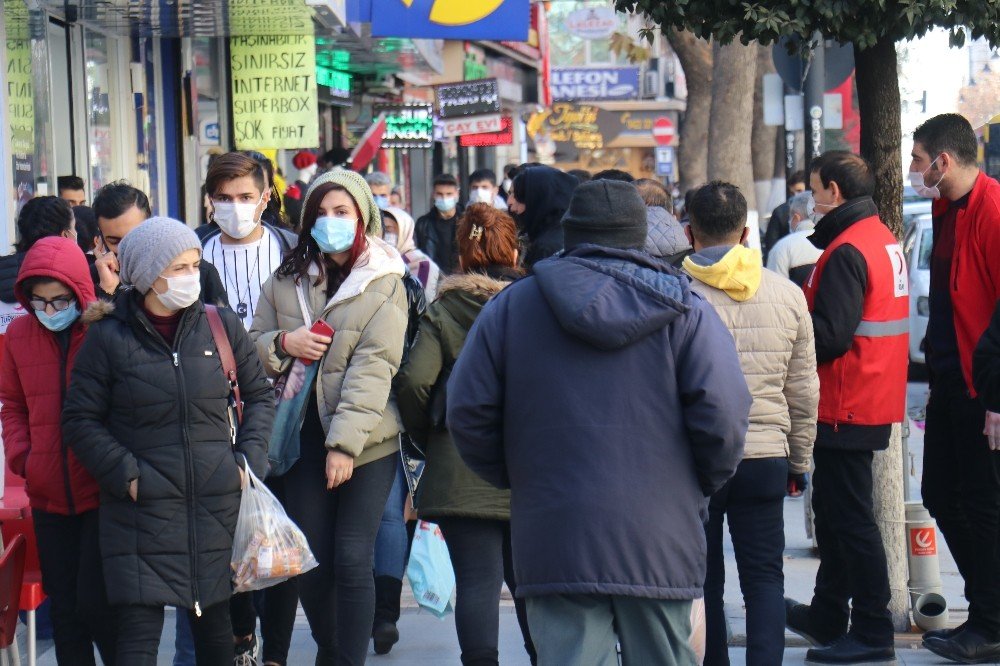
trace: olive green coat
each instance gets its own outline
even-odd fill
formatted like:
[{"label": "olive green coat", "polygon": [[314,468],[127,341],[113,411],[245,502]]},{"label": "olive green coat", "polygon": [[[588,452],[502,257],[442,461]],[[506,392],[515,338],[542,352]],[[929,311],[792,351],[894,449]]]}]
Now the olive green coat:
[{"label": "olive green coat", "polygon": [[[406,291],[402,279],[404,265],[397,251],[380,240],[369,236],[369,249],[331,299],[326,299],[325,283],[315,286],[312,278],[308,283],[308,301],[310,316],[324,319],[335,331],[332,344],[321,361],[316,387],[319,411],[328,449],[342,451],[354,457],[356,467],[398,453],[398,437],[401,427],[396,406],[390,399],[392,380],[399,368],[408,318]],[[275,275],[264,284],[250,333],[268,375],[275,377],[286,370],[293,359],[277,352],[279,333],[293,331],[304,325],[294,278]]]},{"label": "olive green coat", "polygon": [[450,372],[473,324],[486,302],[509,283],[478,274],[450,275],[440,283],[437,300],[431,305],[421,322],[418,336],[410,352],[408,363],[401,369],[395,383],[398,405],[405,429],[426,444],[426,465],[417,490],[416,506],[422,518],[455,517],[510,520],[510,492],[497,489],[473,473],[462,460],[448,432],[431,428],[429,406],[432,389],[443,371]]}]

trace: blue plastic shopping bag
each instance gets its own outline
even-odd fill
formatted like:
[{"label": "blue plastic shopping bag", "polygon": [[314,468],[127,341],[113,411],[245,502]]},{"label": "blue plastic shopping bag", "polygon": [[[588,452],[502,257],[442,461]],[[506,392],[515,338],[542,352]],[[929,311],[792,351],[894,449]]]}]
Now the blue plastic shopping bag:
[{"label": "blue plastic shopping bag", "polygon": [[455,576],[446,542],[440,529],[436,524],[420,520],[418,522],[407,569],[407,575],[416,600],[421,607],[429,611],[439,618],[443,618],[454,610],[452,599],[456,584]]}]

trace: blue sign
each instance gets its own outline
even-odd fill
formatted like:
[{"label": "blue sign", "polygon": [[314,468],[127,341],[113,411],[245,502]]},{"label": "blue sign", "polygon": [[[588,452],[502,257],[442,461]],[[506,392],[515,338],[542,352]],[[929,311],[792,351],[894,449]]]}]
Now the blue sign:
[{"label": "blue sign", "polygon": [[530,22],[530,0],[359,0],[363,5],[366,1],[371,3],[372,37],[421,38],[463,40],[527,41]]},{"label": "blue sign", "polygon": [[373,0],[346,0],[346,14],[348,23],[370,23],[372,20],[372,4]]},{"label": "blue sign", "polygon": [[655,154],[656,160],[656,172],[658,176],[662,176],[672,178],[674,170],[674,148],[661,146],[656,148]]},{"label": "blue sign", "polygon": [[640,91],[640,71],[638,67],[621,67],[619,68],[552,68],[550,87],[553,101],[612,100],[638,99]]}]

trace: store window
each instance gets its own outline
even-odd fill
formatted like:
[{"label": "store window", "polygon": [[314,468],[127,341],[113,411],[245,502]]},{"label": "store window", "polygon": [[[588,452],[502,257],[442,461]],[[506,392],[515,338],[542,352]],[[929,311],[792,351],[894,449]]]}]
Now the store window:
[{"label": "store window", "polygon": [[114,160],[110,84],[109,39],[102,34],[87,30],[84,34],[84,52],[86,79],[86,104],[87,132],[89,151],[89,174],[91,191],[95,192],[103,185],[116,179]]}]

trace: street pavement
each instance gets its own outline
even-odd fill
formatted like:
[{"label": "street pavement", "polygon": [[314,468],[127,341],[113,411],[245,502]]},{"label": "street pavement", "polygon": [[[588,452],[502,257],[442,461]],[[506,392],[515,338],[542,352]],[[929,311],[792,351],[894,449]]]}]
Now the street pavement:
[{"label": "street pavement", "polygon": [[[371,652],[369,663],[406,665],[439,664],[461,664],[453,614],[442,620],[418,609],[408,588],[405,588],[402,614],[399,624],[401,640],[388,656],[378,656]],[[806,534],[802,499],[787,499],[785,505],[785,524],[786,540],[785,563],[786,595],[807,602],[811,597],[818,559]],[[730,652],[732,664],[745,664],[745,615],[732,546],[726,537],[726,609],[733,635]],[[528,666],[530,662],[525,654],[512,603],[505,589],[500,611],[500,663],[506,666]],[[949,603],[952,626],[961,623],[967,611],[967,604],[962,593],[962,581],[943,539],[938,538],[944,595]],[[938,664],[947,663],[920,647],[919,633],[897,634],[897,658],[901,664]],[[912,499],[919,499],[919,482],[922,465],[923,431],[916,422],[910,420],[908,479]],[[300,609],[294,631],[289,666],[313,664],[315,650],[305,618]],[[168,610],[158,664],[164,666],[172,665],[174,613]],[[784,664],[804,664],[807,646],[798,636],[787,634]],[[926,401],[927,387],[925,383],[911,383],[909,387],[911,414],[917,414]],[[44,652],[38,660],[39,666],[55,666],[56,662],[50,641],[39,645]]]}]

